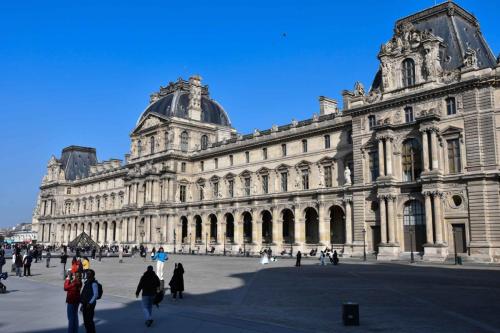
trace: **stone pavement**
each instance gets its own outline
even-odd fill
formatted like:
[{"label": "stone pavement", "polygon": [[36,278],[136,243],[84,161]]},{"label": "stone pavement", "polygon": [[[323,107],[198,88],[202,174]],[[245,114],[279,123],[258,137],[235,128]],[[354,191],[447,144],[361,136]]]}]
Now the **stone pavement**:
[{"label": "stone pavement", "polygon": [[[500,332],[500,270],[496,267],[471,267],[411,265],[350,262],[335,266],[317,266],[318,260],[303,260],[303,267],[293,267],[294,260],[282,260],[262,267],[256,258],[173,255],[166,266],[165,275],[167,284],[175,262],[182,262],[185,269],[186,298],[175,303],[169,296],[154,313],[155,323],[151,329],[144,326],[140,305],[134,294],[138,279],[149,263],[140,258],[127,258],[119,265],[116,258],[106,258],[101,262],[93,261],[91,265],[104,288],[104,297],[99,303],[96,313],[98,331],[105,332],[129,331],[134,332],[166,330],[176,332],[454,332]],[[63,284],[58,260],[52,260],[52,267],[48,269],[42,264],[33,264],[33,278],[9,277],[6,283],[11,292],[0,296],[0,332],[63,332],[66,324]],[[361,327],[343,327],[341,320],[341,305],[346,300],[360,303]]]}]

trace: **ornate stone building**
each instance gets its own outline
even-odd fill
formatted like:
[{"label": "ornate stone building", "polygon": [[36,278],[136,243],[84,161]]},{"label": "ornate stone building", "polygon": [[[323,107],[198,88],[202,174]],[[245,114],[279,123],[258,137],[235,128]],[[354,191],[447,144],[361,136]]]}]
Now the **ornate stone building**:
[{"label": "ornate stone building", "polygon": [[67,243],[83,231],[102,244],[162,244],[170,251],[205,251],[213,246],[216,252],[245,250],[255,252],[270,246],[274,252],[334,247],[346,256],[362,256],[364,248],[381,260],[404,258],[412,249],[424,259],[442,261],[458,252],[465,258],[481,261],[500,261],[499,131],[500,121],[500,66],[483,37],[476,18],[453,2],[447,2],[399,20],[395,23],[394,36],[379,50],[380,67],[368,92],[357,82],[353,91],[344,91],[342,109],[333,98],[320,97],[320,112],[309,119],[241,135],[234,130],[224,109],[209,97],[208,87],[202,85],[198,76],[172,83],[151,95],[150,104],[140,116],[131,135],[131,149],[124,162],[117,160],[97,162],[95,149],[72,146],[65,148],[60,159],[51,158],[42,185],[34,217],[41,243]]}]

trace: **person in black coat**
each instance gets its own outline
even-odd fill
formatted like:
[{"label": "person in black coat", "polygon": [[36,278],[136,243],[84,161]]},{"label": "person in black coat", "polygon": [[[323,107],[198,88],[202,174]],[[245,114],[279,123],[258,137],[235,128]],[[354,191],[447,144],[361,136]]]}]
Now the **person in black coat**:
[{"label": "person in black coat", "polygon": [[146,271],[141,278],[136,291],[136,298],[142,290],[142,305],[146,321],[145,322],[146,326],[150,327],[153,322],[152,315],[152,309],[153,301],[156,295],[159,291],[160,285],[160,281],[153,269],[153,266],[148,266]]},{"label": "person in black coat", "polygon": [[302,256],[300,251],[298,251],[296,255],[296,265],[294,266],[299,267],[301,266],[301,256]]},{"label": "person in black coat", "polygon": [[179,298],[182,299],[183,297],[184,286],[184,282],[183,277],[184,271],[183,267],[181,263],[177,263],[179,264],[175,264],[175,267],[173,275],[169,283],[171,290],[172,295],[173,293],[173,298],[176,299],[177,295],[178,292],[179,294]]}]

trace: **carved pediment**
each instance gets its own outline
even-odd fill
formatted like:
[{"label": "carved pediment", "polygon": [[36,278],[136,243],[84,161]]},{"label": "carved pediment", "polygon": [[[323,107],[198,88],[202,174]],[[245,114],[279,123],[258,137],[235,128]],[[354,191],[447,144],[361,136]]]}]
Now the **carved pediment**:
[{"label": "carved pediment", "polygon": [[154,114],[149,114],[147,117],[142,120],[141,121],[136,127],[134,131],[134,133],[152,128],[157,126],[161,124],[166,121],[161,116]]}]

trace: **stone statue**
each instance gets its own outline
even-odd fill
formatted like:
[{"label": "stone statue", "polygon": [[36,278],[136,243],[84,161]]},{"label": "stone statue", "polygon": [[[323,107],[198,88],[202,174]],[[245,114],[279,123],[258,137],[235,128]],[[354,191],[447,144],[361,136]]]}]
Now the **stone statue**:
[{"label": "stone statue", "polygon": [[463,64],[465,68],[477,68],[478,62],[477,56],[477,52],[473,49],[469,47],[465,52]]},{"label": "stone statue", "polygon": [[365,94],[365,90],[363,84],[360,82],[358,80],[355,84],[354,89],[354,95],[357,96],[364,96]]},{"label": "stone statue", "polygon": [[322,188],[324,187],[325,183],[324,174],[324,170],[322,166],[320,165],[318,166],[319,172],[319,187]]},{"label": "stone statue", "polygon": [[345,185],[351,185],[351,171],[347,165],[346,165],[344,173],[345,183]]},{"label": "stone statue", "polygon": [[298,176],[295,179],[295,184],[294,184],[296,189],[299,189],[300,187],[301,179],[300,175],[296,175]]}]

